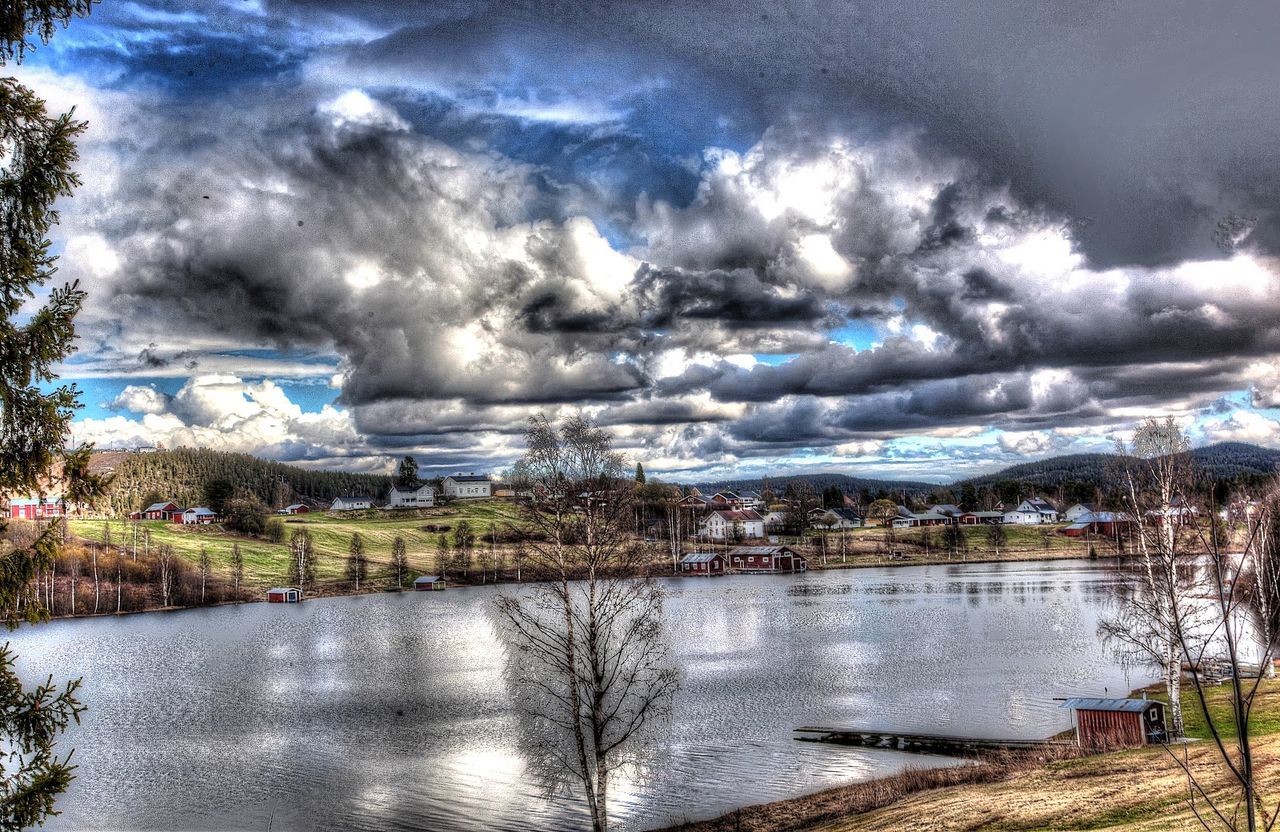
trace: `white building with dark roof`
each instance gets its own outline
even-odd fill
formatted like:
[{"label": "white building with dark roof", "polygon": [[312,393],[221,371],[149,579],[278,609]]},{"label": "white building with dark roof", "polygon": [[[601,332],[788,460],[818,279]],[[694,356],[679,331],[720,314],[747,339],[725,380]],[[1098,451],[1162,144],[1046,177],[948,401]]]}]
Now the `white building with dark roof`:
[{"label": "white building with dark roof", "polygon": [[492,496],[492,483],[489,475],[465,474],[458,473],[444,478],[443,483],[443,491],[445,496],[452,499],[467,499],[488,498]]},{"label": "white building with dark roof", "polygon": [[424,484],[416,489],[393,486],[390,492],[388,507],[394,509],[431,507],[435,505],[435,490],[431,485]]}]

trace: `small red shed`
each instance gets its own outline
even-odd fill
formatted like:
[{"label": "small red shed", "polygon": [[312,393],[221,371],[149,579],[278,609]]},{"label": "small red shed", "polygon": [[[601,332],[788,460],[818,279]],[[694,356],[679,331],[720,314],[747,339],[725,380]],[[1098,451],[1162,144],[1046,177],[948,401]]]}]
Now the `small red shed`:
[{"label": "small red shed", "polygon": [[693,552],[683,556],[680,561],[680,574],[711,576],[725,574],[726,569],[724,556],[718,552]]},{"label": "small red shed", "polygon": [[276,587],[268,590],[267,597],[268,602],[273,603],[295,603],[300,602],[302,598],[302,594],[300,589],[293,587]]},{"label": "small red shed", "polygon": [[1101,750],[1138,747],[1149,744],[1162,744],[1168,741],[1165,713],[1165,703],[1155,700],[1139,699],[1072,698],[1063,702],[1063,707],[1070,709],[1073,713],[1078,745],[1083,748]]}]

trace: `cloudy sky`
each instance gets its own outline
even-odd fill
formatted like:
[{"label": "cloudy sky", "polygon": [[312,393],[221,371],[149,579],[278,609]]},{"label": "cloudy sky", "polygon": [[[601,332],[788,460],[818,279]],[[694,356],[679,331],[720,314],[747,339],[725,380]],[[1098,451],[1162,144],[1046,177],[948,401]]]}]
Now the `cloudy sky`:
[{"label": "cloudy sky", "polygon": [[1052,454],[1105,449],[1145,414],[1176,414],[1200,444],[1227,438],[1280,446],[1280,107],[1275,106],[1280,16],[1271,3],[800,2],[785,10],[773,2],[615,4],[334,0],[106,0],[16,70],[53,103],[88,120],[77,196],[63,204],[61,277],[80,278],[91,291],[78,355],[62,369],[86,391],[76,434],[103,447],[206,445],[314,465],[381,471],[392,454],[416,453],[429,471],[503,469],[518,452],[524,419],[581,410],[613,430],[621,446],[652,471],[682,478],[813,470],[942,481]]}]

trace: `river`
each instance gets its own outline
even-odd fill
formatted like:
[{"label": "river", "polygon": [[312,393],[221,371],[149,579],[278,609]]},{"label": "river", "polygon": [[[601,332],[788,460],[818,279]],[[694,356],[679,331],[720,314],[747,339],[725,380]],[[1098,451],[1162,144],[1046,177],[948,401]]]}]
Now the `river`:
[{"label": "river", "polygon": [[[82,675],[88,712],[59,748],[76,747],[77,776],[51,829],[485,829],[580,828],[585,823],[575,800],[546,798],[530,783],[515,745],[516,719],[501,682],[501,656],[487,619],[494,587],[314,600],[295,605],[264,604],[48,623],[11,634],[24,680]],[[1085,561],[868,568],[799,575],[669,579],[666,615],[685,684],[679,693],[669,742],[647,779],[619,783],[611,809],[618,829],[645,829],[922,765],[949,762],[941,758],[795,742],[791,729],[806,724],[904,728],[960,735],[1036,738],[1070,727],[1054,696],[1121,694],[1149,679],[1130,677],[1104,652],[1095,631],[1116,585],[1110,568]]]}]

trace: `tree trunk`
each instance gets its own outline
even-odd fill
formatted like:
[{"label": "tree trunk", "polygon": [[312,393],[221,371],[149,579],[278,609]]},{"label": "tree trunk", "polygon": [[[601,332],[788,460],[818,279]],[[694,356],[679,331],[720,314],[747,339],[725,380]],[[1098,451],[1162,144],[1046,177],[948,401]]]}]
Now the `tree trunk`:
[{"label": "tree trunk", "polygon": [[1167,649],[1167,656],[1165,673],[1166,688],[1169,701],[1170,729],[1173,736],[1180,738],[1184,736],[1184,726],[1183,713],[1180,693],[1181,689],[1181,657],[1172,639]]}]

